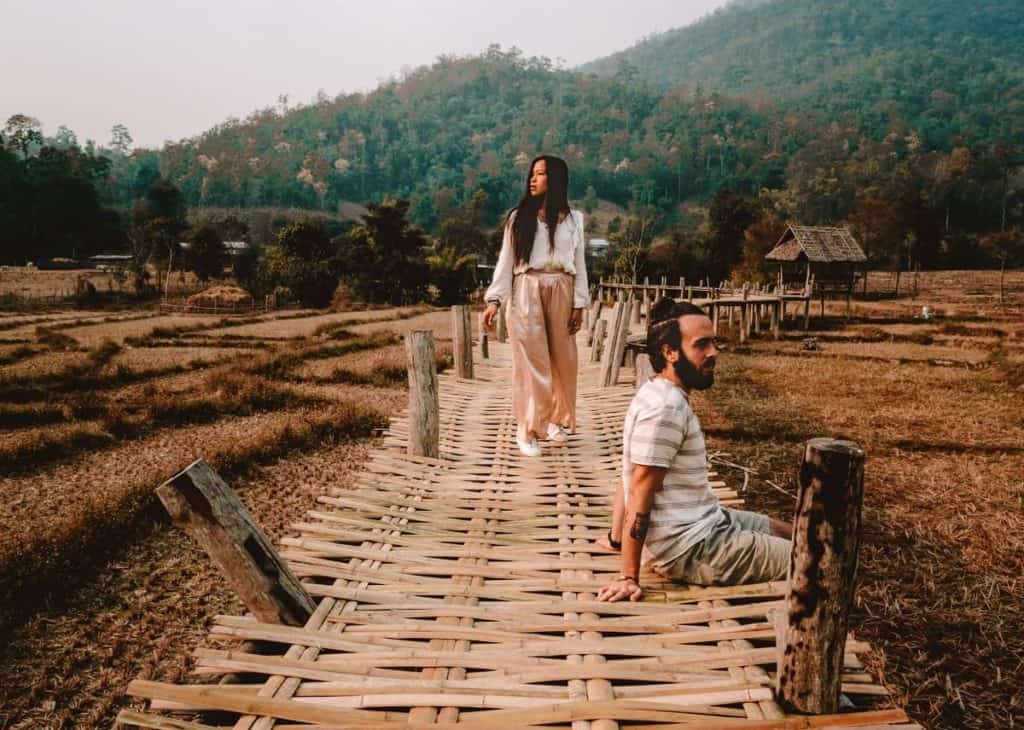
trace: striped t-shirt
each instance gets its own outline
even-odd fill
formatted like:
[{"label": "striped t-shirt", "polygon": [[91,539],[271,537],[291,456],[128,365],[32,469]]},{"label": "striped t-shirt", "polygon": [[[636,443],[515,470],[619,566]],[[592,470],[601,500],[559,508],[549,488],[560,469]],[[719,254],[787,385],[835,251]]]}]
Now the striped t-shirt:
[{"label": "striped t-shirt", "polygon": [[640,388],[629,406],[624,423],[623,438],[622,476],[627,503],[629,498],[633,468],[637,464],[668,468],[662,488],[654,494],[644,554],[645,562],[651,562],[656,568],[665,566],[706,537],[722,517],[718,499],[710,488],[705,443],[699,420],[690,406],[686,391],[664,378],[654,377]]}]

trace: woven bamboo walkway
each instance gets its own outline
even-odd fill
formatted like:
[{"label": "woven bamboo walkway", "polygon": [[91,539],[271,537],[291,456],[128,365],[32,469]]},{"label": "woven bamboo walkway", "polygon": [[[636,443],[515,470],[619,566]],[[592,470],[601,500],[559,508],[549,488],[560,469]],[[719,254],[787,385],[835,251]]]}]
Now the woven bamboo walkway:
[{"label": "woven bamboo walkway", "polygon": [[[251,617],[218,617],[206,647],[196,651],[196,685],[133,681],[128,694],[150,700],[147,712],[122,712],[121,725],[167,729],[295,730],[299,728],[402,727],[453,723],[465,728],[562,727],[604,729],[619,728],[917,728],[900,709],[887,709],[886,689],[874,683],[855,655],[867,647],[849,640],[843,689],[857,709],[827,718],[787,717],[773,699],[772,680],[776,658],[775,634],[766,614],[778,605],[786,587],[781,582],[730,588],[675,587],[648,573],[641,578],[649,597],[642,603],[597,604],[593,594],[619,571],[618,557],[602,552],[593,541],[607,529],[620,452],[621,424],[633,387],[595,388],[598,365],[584,365],[579,393],[579,433],[567,446],[547,448],[541,459],[523,459],[515,447],[509,400],[509,353],[506,345],[491,344],[491,360],[477,361],[475,382],[441,377],[442,460],[406,456],[406,422],[398,417],[353,489],[324,496],[281,551],[319,605],[311,620],[301,629],[260,623]],[[723,503],[741,504],[735,491],[716,481]]]}]

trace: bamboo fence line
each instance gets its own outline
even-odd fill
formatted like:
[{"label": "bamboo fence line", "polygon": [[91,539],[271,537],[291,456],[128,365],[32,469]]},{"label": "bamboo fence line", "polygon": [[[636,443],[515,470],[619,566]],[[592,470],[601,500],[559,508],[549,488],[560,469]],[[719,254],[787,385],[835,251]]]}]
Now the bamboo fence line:
[{"label": "bamboo fence line", "polygon": [[[546,448],[541,459],[526,459],[517,452],[510,406],[508,345],[492,340],[488,359],[475,363],[474,381],[440,376],[439,456],[407,454],[409,420],[398,416],[350,489],[325,494],[281,545],[281,556],[317,604],[312,616],[301,627],[267,623],[250,616],[218,616],[206,643],[196,651],[194,673],[187,685],[135,680],[127,692],[149,706],[122,712],[118,722],[125,727],[236,730],[362,727],[399,728],[452,724],[467,728],[553,727],[594,729],[656,727],[779,729],[821,727],[918,729],[869,675],[856,655],[869,647],[849,637],[843,658],[842,689],[852,706],[840,715],[788,717],[774,697],[777,648],[772,616],[782,605],[785,583],[706,588],[671,584],[647,570],[640,576],[647,595],[642,603],[598,603],[595,592],[619,573],[619,560],[594,542],[607,530],[619,464],[623,414],[633,394],[633,384],[602,386],[601,365],[582,352],[577,434],[564,446]],[[737,491],[713,474],[713,487],[725,505],[743,506]]]}]

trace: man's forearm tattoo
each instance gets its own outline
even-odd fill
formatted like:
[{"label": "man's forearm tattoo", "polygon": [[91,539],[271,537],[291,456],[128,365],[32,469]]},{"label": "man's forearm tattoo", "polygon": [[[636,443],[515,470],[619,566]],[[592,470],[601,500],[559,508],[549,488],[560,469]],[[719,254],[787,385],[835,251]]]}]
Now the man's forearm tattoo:
[{"label": "man's forearm tattoo", "polygon": [[633,523],[630,529],[630,536],[634,539],[642,542],[645,540],[649,525],[650,513],[638,513],[635,514]]}]

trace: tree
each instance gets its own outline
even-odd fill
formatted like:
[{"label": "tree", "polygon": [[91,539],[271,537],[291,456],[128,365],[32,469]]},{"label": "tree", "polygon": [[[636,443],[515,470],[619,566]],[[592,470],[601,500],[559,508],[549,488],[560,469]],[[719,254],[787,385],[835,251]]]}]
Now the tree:
[{"label": "tree", "polygon": [[23,159],[27,159],[31,148],[35,145],[42,145],[43,141],[41,130],[41,124],[38,119],[21,114],[15,114],[8,119],[4,128],[3,136],[9,148],[20,151]]},{"label": "tree", "polygon": [[1014,265],[1024,264],[1024,235],[1019,229],[1011,229],[1003,231],[995,232],[982,237],[981,246],[1000,262],[999,301],[1002,305],[1005,301],[1005,294],[1004,281],[1007,264]]},{"label": "tree", "polygon": [[423,301],[429,279],[429,267],[425,260],[427,241],[425,233],[407,220],[409,201],[389,198],[380,204],[370,204],[361,224],[351,230],[344,249],[344,270],[346,279],[360,296],[367,301],[387,301],[394,305]]},{"label": "tree", "polygon": [[587,185],[586,192],[583,201],[583,208],[585,213],[589,216],[596,210],[599,204],[599,200],[595,189],[593,185]]},{"label": "tree", "polygon": [[285,288],[304,306],[321,308],[329,304],[338,285],[341,269],[338,253],[338,244],[332,240],[322,220],[312,218],[288,224],[279,230],[275,245],[269,247],[259,266],[257,294],[268,293],[279,287]]},{"label": "tree", "polygon": [[632,193],[633,197],[630,207],[630,214],[622,226],[613,234],[609,224],[610,241],[614,258],[614,269],[617,275],[628,275],[633,283],[637,282],[639,273],[646,262],[650,246],[655,230],[663,215],[652,203],[654,191],[653,183],[649,182],[634,186]]},{"label": "tree", "polygon": [[187,267],[196,273],[197,277],[203,281],[222,276],[227,260],[227,255],[221,235],[216,227],[207,223],[192,229],[187,236],[190,245],[185,258]]},{"label": "tree", "polygon": [[148,277],[147,267],[150,262],[166,263],[166,275],[164,279],[164,291],[166,295],[176,256],[179,251],[179,237],[186,228],[184,199],[179,189],[162,177],[156,181],[148,188],[144,197],[136,202],[132,212],[133,225],[129,237],[132,242],[133,256],[133,269],[136,275],[136,290],[140,293],[145,290]]},{"label": "tree", "polygon": [[757,284],[769,283],[771,279],[767,262],[764,256],[778,243],[787,228],[786,222],[770,214],[766,214],[745,229],[743,236],[742,264],[739,269],[734,269],[733,274],[735,278]]},{"label": "tree", "polygon": [[714,197],[709,208],[705,244],[707,255],[708,272],[711,280],[716,282],[725,279],[742,258],[744,231],[758,219],[757,211],[752,201],[727,189],[721,189]]},{"label": "tree", "polygon": [[122,156],[126,156],[130,153],[133,140],[126,126],[120,123],[114,125],[111,130],[111,140],[108,147],[114,152]]},{"label": "tree", "polygon": [[71,129],[61,124],[58,128],[54,138],[54,146],[63,149],[76,148],[79,146],[77,136]]},{"label": "tree", "polygon": [[670,280],[675,280],[681,276],[692,282],[703,276],[705,272],[705,265],[700,241],[694,230],[677,224],[651,245],[648,257],[648,270],[651,276],[665,276]]},{"label": "tree", "polygon": [[456,247],[442,244],[437,241],[426,259],[431,271],[431,282],[437,287],[441,305],[451,305],[465,302],[469,294],[474,289],[474,269],[478,259],[476,254],[460,252]]}]

